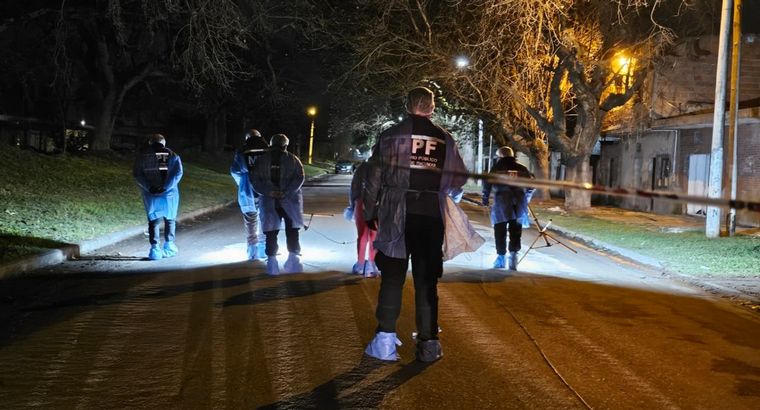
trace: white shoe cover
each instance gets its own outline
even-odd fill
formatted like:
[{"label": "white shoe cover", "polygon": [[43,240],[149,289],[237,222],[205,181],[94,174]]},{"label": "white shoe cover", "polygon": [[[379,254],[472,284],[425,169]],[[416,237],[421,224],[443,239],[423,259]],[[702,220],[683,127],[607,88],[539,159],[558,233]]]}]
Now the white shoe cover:
[{"label": "white shoe cover", "polygon": [[298,273],[303,272],[303,265],[300,260],[300,255],[291,252],[283,265],[283,273]]},{"label": "white shoe cover", "polygon": [[403,345],[397,337],[396,333],[378,332],[365,350],[366,354],[377,359],[385,361],[396,361],[400,358],[395,347]]},{"label": "white shoe cover", "polygon": [[279,275],[280,273],[278,262],[276,258],[277,257],[271,256],[267,258],[267,263],[266,272],[267,274],[272,276]]}]

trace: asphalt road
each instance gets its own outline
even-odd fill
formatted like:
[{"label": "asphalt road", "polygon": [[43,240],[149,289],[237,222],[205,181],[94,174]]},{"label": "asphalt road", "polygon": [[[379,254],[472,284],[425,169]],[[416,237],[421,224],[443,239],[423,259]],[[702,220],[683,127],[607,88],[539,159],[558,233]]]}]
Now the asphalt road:
[{"label": "asphalt road", "polygon": [[[494,257],[490,229],[481,208],[464,206],[488,241],[479,251],[447,262],[439,293],[444,358],[427,366],[414,361],[414,310],[410,277],[399,326],[401,362],[388,364],[363,357],[362,351],[374,332],[374,308],[380,279],[365,279],[347,274],[354,261],[355,229],[340,216],[346,201],[349,176],[335,176],[305,190],[305,212],[309,227],[301,236],[307,273],[277,277],[264,275],[263,264],[246,262],[241,216],[234,207],[182,226],[178,233],[179,257],[153,262],[142,260],[148,251],[147,238],[136,238],[34,274],[0,282],[0,407],[11,409],[38,408],[376,408],[658,408],[760,409],[760,315],[648,271],[568,241],[578,255],[560,246],[531,250],[516,272],[488,269]],[[524,233],[525,248],[537,234],[532,228]]]}]

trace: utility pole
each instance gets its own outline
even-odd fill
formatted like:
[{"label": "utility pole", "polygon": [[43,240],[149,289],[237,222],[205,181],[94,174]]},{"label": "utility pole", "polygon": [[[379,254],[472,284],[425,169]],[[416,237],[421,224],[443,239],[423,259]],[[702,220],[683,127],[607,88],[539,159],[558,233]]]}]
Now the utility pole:
[{"label": "utility pole", "polygon": [[[739,105],[741,50],[742,33],[741,28],[742,0],[734,0],[733,13],[732,42],[731,81],[728,131],[726,149],[727,149],[726,160],[726,164],[724,168],[724,180],[727,181],[726,194],[724,197],[731,200],[735,200],[737,195],[737,180],[738,176],[737,163],[738,111]],[[726,224],[727,231],[729,236],[734,236],[736,228],[736,208],[731,208],[728,214]]]},{"label": "utility pole", "polygon": [[482,119],[478,119],[478,144],[476,172],[479,174],[483,173],[483,123]]},{"label": "utility pole", "polygon": [[[727,63],[731,15],[733,0],[723,0],[722,7],[719,46],[716,68],[716,80],[713,125],[708,190],[708,197],[718,199],[722,197],[723,155],[723,145],[725,114]],[[705,232],[707,238],[715,238],[720,236],[721,217],[720,219],[721,210],[719,207],[709,206],[707,211]]]},{"label": "utility pole", "polygon": [[489,145],[487,161],[488,165],[488,170],[489,172],[492,168],[493,147],[493,135],[489,135]]}]

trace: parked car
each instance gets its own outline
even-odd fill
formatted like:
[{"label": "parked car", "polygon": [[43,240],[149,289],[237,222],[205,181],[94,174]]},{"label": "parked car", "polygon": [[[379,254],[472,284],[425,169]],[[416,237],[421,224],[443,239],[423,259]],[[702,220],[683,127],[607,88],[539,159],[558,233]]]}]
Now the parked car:
[{"label": "parked car", "polygon": [[335,174],[353,174],[357,167],[357,163],[353,161],[349,160],[338,160],[335,165]]}]

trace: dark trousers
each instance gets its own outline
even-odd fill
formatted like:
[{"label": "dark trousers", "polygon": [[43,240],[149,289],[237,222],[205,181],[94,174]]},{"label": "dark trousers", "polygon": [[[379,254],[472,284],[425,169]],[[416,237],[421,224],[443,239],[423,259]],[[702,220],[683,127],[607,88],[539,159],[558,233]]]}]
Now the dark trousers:
[{"label": "dark trousers", "polygon": [[377,331],[388,332],[396,332],[396,323],[401,311],[403,286],[406,278],[409,257],[411,257],[412,270],[415,292],[415,314],[418,336],[418,340],[437,339],[438,327],[438,307],[437,284],[443,270],[443,261],[442,248],[444,233],[443,223],[440,218],[418,215],[406,215],[405,237],[407,258],[403,259],[389,257],[378,251],[375,261],[382,274],[376,315],[378,322]]},{"label": "dark trousers", "polygon": [[164,221],[164,236],[165,242],[172,242],[175,240],[176,224],[176,220],[172,219],[158,218],[153,220],[149,221],[148,227],[149,235],[149,241],[151,245],[155,245],[159,244],[159,227],[162,220]]},{"label": "dark trousers", "polygon": [[495,224],[494,229],[495,243],[497,254],[501,255],[505,255],[507,250],[507,231],[509,234],[509,252],[516,252],[520,250],[521,246],[521,242],[522,224],[516,218],[508,221]]},{"label": "dark trousers", "polygon": [[[276,211],[279,217],[284,220],[285,226],[286,242],[288,251],[292,253],[300,254],[299,229],[297,228],[293,228],[293,224],[291,219],[287,215],[283,208],[277,207]],[[278,249],[278,245],[277,241],[279,230],[273,230],[265,232],[264,233],[266,237],[266,252],[267,256],[276,256]]]}]

